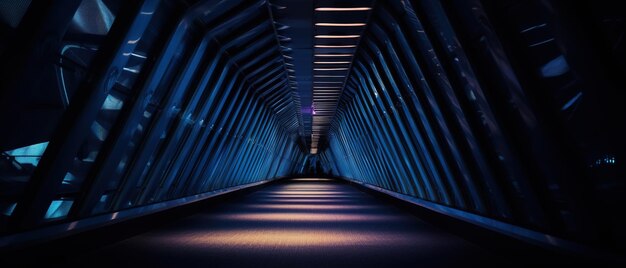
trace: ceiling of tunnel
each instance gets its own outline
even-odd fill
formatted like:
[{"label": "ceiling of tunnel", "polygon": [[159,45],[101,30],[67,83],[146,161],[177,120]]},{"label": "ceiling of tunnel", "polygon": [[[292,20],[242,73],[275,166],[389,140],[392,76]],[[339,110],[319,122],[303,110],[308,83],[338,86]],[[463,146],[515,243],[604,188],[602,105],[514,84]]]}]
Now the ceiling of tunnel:
[{"label": "ceiling of tunnel", "polygon": [[290,76],[290,85],[299,95],[301,107],[301,116],[302,128],[300,133],[311,154],[316,154],[319,146],[323,144],[337,107],[361,34],[367,23],[373,1],[369,0],[348,1],[326,0],[313,1],[291,0],[271,0],[270,4],[275,25],[285,59],[285,64]]},{"label": "ceiling of tunnel", "polygon": [[[265,1],[257,1],[252,4],[248,2],[228,1],[213,4],[223,3],[229,15],[226,23],[221,22],[217,16],[211,16],[201,17],[213,32],[212,38],[220,44],[227,53],[229,59],[237,66],[250,86],[259,92],[259,96],[273,112],[283,128],[294,140],[304,136],[301,108],[301,100],[299,93],[290,54],[292,49],[287,45],[291,44],[292,39],[280,33],[289,27],[276,22],[275,13],[280,10]],[[203,5],[195,7],[195,12],[206,15],[211,14],[213,9]],[[211,18],[222,24],[212,25]],[[302,146],[305,142],[299,142]]]}]

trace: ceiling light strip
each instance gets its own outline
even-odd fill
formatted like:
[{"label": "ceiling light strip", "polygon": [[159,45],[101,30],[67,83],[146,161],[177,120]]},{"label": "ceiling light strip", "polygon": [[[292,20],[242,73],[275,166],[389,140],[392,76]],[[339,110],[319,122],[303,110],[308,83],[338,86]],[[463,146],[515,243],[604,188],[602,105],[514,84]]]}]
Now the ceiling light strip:
[{"label": "ceiling light strip", "polygon": [[352,7],[346,8],[328,7],[318,7],[320,8],[316,8],[315,11],[324,11],[328,12],[339,11],[367,11],[371,10],[371,7]]},{"label": "ceiling light strip", "polygon": [[313,56],[320,57],[351,57],[354,55],[352,54],[316,54]]},{"label": "ceiling light strip", "polygon": [[355,45],[315,45],[315,48],[354,48],[357,46]]},{"label": "ceiling light strip", "polygon": [[315,71],[339,71],[348,70],[348,68],[314,68]]},{"label": "ceiling light strip", "polygon": [[366,24],[364,23],[315,23],[315,26],[326,27],[359,27],[366,26]]},{"label": "ceiling light strip", "polygon": [[343,39],[354,38],[358,38],[361,36],[359,35],[315,35],[315,38],[322,39]]},{"label": "ceiling light strip", "polygon": [[318,64],[349,64],[352,62],[346,61],[316,61],[313,63]]}]

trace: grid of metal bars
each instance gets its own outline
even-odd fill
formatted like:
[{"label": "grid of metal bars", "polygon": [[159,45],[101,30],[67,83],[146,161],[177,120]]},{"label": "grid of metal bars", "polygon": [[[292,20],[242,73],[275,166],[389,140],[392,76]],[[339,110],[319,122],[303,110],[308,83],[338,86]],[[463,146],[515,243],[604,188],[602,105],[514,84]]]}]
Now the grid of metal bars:
[{"label": "grid of metal bars", "polygon": [[[530,100],[525,97],[493,30],[485,21],[479,1],[446,5],[437,1],[377,1],[355,57],[337,112],[329,131],[328,149],[321,151],[319,158],[328,173],[379,187],[408,196],[537,230],[583,239],[582,232],[594,233],[583,217],[575,218],[568,216],[588,213],[575,196],[570,178],[577,177],[570,170],[559,167],[567,157],[549,148],[555,142],[539,128],[538,112],[531,108]],[[473,36],[462,40],[458,35],[459,29]],[[542,151],[529,151],[529,146],[540,146]],[[491,70],[486,77],[475,70]],[[498,103],[507,103],[516,108],[505,108]],[[492,80],[505,81],[494,86]]]},{"label": "grid of metal bars", "polygon": [[[12,192],[11,197],[3,198],[2,232],[15,232],[51,223],[74,220],[258,182],[293,174],[303,156],[301,145],[297,143],[300,107],[289,81],[288,74],[267,1],[201,1],[187,8],[179,1],[144,0],[124,3],[102,45],[88,51],[96,54],[91,66],[77,93],[70,97],[68,107],[30,179],[23,183],[23,192]],[[136,65],[135,60],[144,60],[144,65]]]}]

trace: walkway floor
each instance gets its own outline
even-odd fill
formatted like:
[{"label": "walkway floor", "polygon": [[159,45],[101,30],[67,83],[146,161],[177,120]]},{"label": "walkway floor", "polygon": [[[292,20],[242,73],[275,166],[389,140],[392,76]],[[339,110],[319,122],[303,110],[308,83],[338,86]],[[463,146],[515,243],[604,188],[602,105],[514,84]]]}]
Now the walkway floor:
[{"label": "walkway floor", "polygon": [[386,203],[345,183],[323,179],[294,179],[284,183],[274,184],[229,203],[218,206],[175,222],[163,228],[157,229],[108,246],[90,254],[81,260],[85,265],[97,263],[102,265],[148,267],[382,267],[490,267],[494,266],[509,267],[501,259],[471,243],[437,228],[392,205]]}]

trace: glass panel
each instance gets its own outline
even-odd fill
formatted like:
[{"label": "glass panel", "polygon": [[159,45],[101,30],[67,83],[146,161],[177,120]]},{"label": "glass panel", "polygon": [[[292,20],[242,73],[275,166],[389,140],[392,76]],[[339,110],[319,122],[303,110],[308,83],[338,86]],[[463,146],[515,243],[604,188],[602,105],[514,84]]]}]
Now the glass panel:
[{"label": "glass panel", "polygon": [[[168,27],[164,27],[172,20],[176,20],[176,16],[170,16],[176,9],[167,1],[162,3],[152,17],[150,24],[139,40],[136,49],[131,52],[124,53],[129,59],[111,93],[104,102],[97,119],[92,125],[90,137],[83,142],[84,152],[76,157],[74,166],[70,173],[75,174],[76,179],[72,181],[71,185],[66,185],[60,194],[73,194],[79,190],[88,172],[78,172],[84,170],[88,171],[99,153],[109,133],[115,126],[120,112],[128,101],[140,88],[135,85],[145,63],[160,44],[166,40]],[[123,174],[140,144],[145,133],[153,119],[158,104],[168,88],[163,86],[152,95],[147,108],[142,114],[139,122],[133,131],[126,151],[120,160],[115,171],[107,180],[107,184],[101,189],[104,193],[94,208],[93,213],[106,212],[113,201],[112,195],[118,187]],[[172,70],[164,76],[163,80],[172,75],[179,67],[175,64],[170,64]],[[90,29],[98,29],[104,27],[103,25],[91,25]],[[174,57],[180,58],[180,50]]]},{"label": "glass panel", "polygon": [[[79,151],[74,160],[74,163],[68,174],[72,175],[71,180],[65,180],[59,194],[65,195],[75,193],[79,190],[91,167],[95,161],[105,141],[116,122],[124,105],[132,93],[132,90],[124,85],[131,86],[137,74],[130,72],[124,72],[119,78],[117,82],[105,100],[96,119],[91,126],[91,131],[86,139],[83,141]],[[129,61],[128,65],[135,64]]]},{"label": "glass panel", "polygon": [[50,205],[48,209],[44,218],[52,220],[53,219],[61,219],[66,217],[73,204],[74,200],[67,200],[62,199],[58,200],[53,200]]},{"label": "glass panel", "polygon": [[[92,33],[76,27],[70,27],[64,39],[60,49],[58,62],[49,66],[49,72],[42,77],[41,88],[29,99],[30,103],[24,103],[25,110],[33,106],[39,107],[48,106],[57,109],[64,110],[69,102],[73,93],[84,76],[85,72],[103,39],[102,36],[96,36]],[[24,139],[41,141],[33,145],[11,150],[15,152],[19,150],[29,150],[30,155],[36,151],[36,155],[26,156],[32,160],[25,160],[32,163],[38,162],[38,158],[43,154],[45,147],[41,140],[48,140],[62,112],[56,110],[50,111],[22,111],[20,117],[26,121],[31,121],[29,116],[38,116],[40,119],[32,119],[32,122],[45,121],[53,122],[33,128],[32,123],[26,131],[31,131],[15,143],[28,144]],[[31,1],[1,1],[0,6],[0,21],[15,26],[19,21]],[[111,24],[115,17],[111,10],[116,10],[119,4],[112,5],[113,1],[107,1],[107,5],[100,0],[84,0],[74,16],[72,25],[75,25],[85,11],[96,6],[107,11],[107,21]],[[99,32],[100,35],[106,35],[110,26]],[[110,9],[109,5],[114,6],[116,9]]]},{"label": "glass panel", "polygon": [[[53,55],[48,55],[51,59],[49,65],[42,66],[43,72],[36,87],[32,87],[20,89],[20,95],[28,95],[28,97],[14,100],[19,108],[16,112],[17,124],[13,126],[14,132],[7,132],[8,139],[3,145],[0,163],[0,230],[4,229],[6,223],[37,165],[47,147],[49,141],[61,117],[71,101],[74,94],[85,77],[92,60],[109,31],[122,0],[83,0],[60,43],[58,52]],[[6,29],[13,31],[24,15],[31,1],[0,1],[0,51],[5,47],[7,34],[14,34]],[[87,146],[83,146],[77,167],[66,174],[62,185],[69,187],[75,186],[84,176],[87,170],[84,164],[94,160],[98,152]],[[51,204],[47,219],[63,218],[73,201],[57,200]],[[96,139],[103,138],[107,132],[107,124],[97,121],[92,128]],[[116,95],[112,95],[105,105],[104,109],[114,109],[122,105]]]},{"label": "glass panel", "polygon": [[56,79],[60,94],[65,106],[69,104],[71,97],[76,90],[86,74],[87,69],[115,19],[115,15],[122,1],[114,0],[109,1],[95,0],[83,0],[73,17],[61,47],[58,63],[55,67],[56,71]]},{"label": "glass panel", "polygon": [[18,203],[11,203],[7,204],[3,204],[0,210],[1,212],[2,210],[2,214],[6,216],[11,216],[17,204]]},{"label": "glass panel", "polygon": [[23,169],[24,165],[30,165],[36,167],[48,144],[48,142],[41,143],[35,144],[32,145],[4,152],[8,158],[15,162],[14,168],[15,167],[19,169]]},{"label": "glass panel", "polygon": [[72,32],[77,32],[94,35],[106,35],[112,26],[115,16],[112,11],[112,7],[115,10],[118,4],[112,3],[117,1],[90,0],[83,0],[79,8],[73,18],[69,30]]}]

